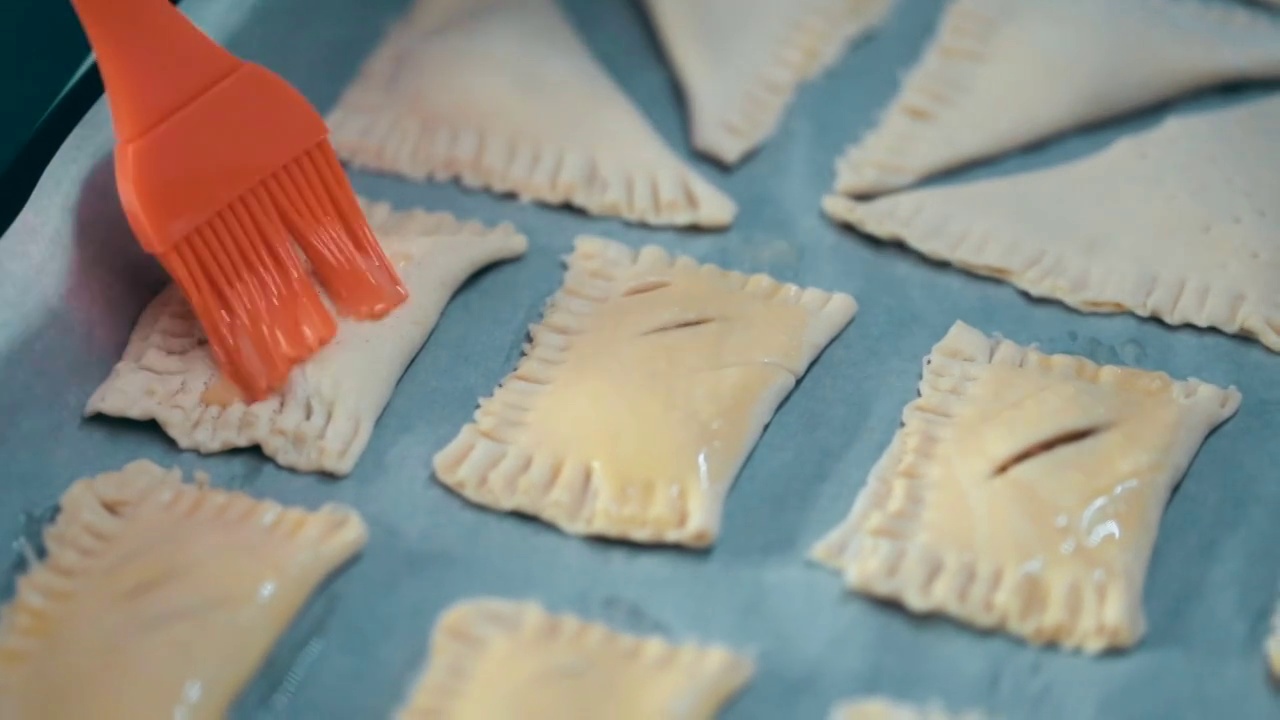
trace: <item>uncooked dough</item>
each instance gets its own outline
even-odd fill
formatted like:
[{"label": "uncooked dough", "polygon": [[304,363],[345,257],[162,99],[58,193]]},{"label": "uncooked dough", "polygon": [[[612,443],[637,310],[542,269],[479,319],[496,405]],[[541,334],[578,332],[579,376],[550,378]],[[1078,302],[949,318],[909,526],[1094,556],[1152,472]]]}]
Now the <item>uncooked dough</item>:
[{"label": "uncooked dough", "polygon": [[1234,4],[1191,0],[956,0],[946,10],[935,38],[876,126],[836,162],[836,192],[851,196],[875,195],[908,186],[937,173],[1027,146],[1076,128],[1148,107],[1196,90],[1239,81],[1280,79],[1280,23],[1269,13]]},{"label": "uncooked dough", "polygon": [[257,445],[281,466],[301,471],[346,475],[354,468],[403,372],[421,348],[453,293],[468,277],[486,265],[523,255],[528,241],[507,223],[495,228],[457,221],[449,214],[418,211],[394,212],[388,204],[361,201],[367,217],[410,293],[408,301],[376,323],[340,318],[337,338],[293,371],[281,393],[247,405],[234,387],[220,376],[201,330],[182,294],[171,285],[143,312],[120,361],[86,404],[85,415],[102,414],[139,420],[155,420],[180,447],[208,454]]},{"label": "uncooked dough", "polygon": [[467,186],[514,194],[522,200],[571,205],[593,215],[612,216],[647,225],[717,227],[729,226],[737,211],[733,201],[693,171],[668,146],[597,61],[552,0],[419,0],[368,60],[328,118],[332,142],[339,155],[356,166],[418,179],[457,179]]},{"label": "uncooked dough", "polygon": [[1083,312],[1129,312],[1171,324],[1209,327],[1254,338],[1280,352],[1280,214],[1275,205],[1280,189],[1280,97],[1275,95],[1219,110],[1177,115],[1151,130],[1121,139],[1101,152],[1066,165],[979,182],[910,191],[862,202],[831,195],[823,203],[828,215],[876,239],[901,242],[928,257],[1008,282],[1036,297],[1053,298]]},{"label": "uncooked dough", "polygon": [[711,720],[719,709],[747,683],[755,670],[752,660],[721,647],[671,643],[659,637],[641,637],[619,634],[606,626],[565,615],[551,615],[535,603],[483,598],[462,602],[445,611],[434,628],[426,668],[397,716],[399,720],[519,718],[523,720]]},{"label": "uncooked dough", "polygon": [[57,520],[46,532],[47,557],[19,580],[16,597],[0,614],[0,718],[93,718],[97,720],[136,720],[143,718],[220,719],[225,714],[309,596],[322,581],[366,544],[367,526],[354,510],[333,504],[312,512],[181,481],[181,471],[164,469],[148,461],[136,461],[121,470],[78,481],[63,495]]},{"label": "uncooked dough", "polygon": [[1268,664],[1272,678],[1277,681],[1280,681],[1280,603],[1278,603],[1271,621],[1270,635],[1267,641],[1266,650]]},{"label": "uncooked dough", "polygon": [[979,628],[1004,630],[1036,644],[1052,643],[1093,652],[1136,645],[1145,630],[1142,596],[1147,568],[1165,503],[1209,432],[1236,412],[1241,394],[1196,380],[1174,381],[1165,373],[1096,364],[1075,355],[1050,355],[997,338],[957,322],[926,359],[918,398],[905,408],[902,426],[872,472],[847,518],[812,549],[811,558],[840,572],[851,590],[900,603],[914,613],[943,613]]},{"label": "uncooked dough", "polygon": [[648,14],[683,90],[692,144],[697,150],[727,165],[735,165],[775,132],[799,85],[820,74],[840,58],[848,46],[885,20],[895,0],[645,0]]},{"label": "uncooked dough", "polygon": [[984,715],[975,711],[970,711],[957,714],[949,713],[936,703],[925,706],[911,705],[885,697],[870,697],[843,701],[833,708],[827,720],[984,720]]},{"label": "uncooked dough", "polygon": [[738,471],[779,404],[826,345],[851,321],[857,306],[851,296],[781,283],[761,273],[748,277],[650,246],[635,250],[605,239],[580,237],[568,261],[564,284],[551,301],[523,358],[490,399],[482,400],[473,420],[433,460],[438,480],[473,502],[498,510],[531,514],[570,533],[658,544],[708,547],[718,534],[724,500]]}]

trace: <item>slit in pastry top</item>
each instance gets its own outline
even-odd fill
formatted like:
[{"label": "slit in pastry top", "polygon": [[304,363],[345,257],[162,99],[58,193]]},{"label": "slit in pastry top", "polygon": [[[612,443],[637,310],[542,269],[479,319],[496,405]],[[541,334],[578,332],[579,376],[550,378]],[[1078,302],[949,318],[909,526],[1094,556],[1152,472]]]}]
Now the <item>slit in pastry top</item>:
[{"label": "slit in pastry top", "polygon": [[943,613],[980,628],[1005,630],[1036,644],[1052,643],[1093,652],[1134,646],[1146,630],[1141,594],[1164,506],[1207,434],[1234,414],[1240,403],[1240,392],[1195,380],[1174,381],[1167,374],[1119,366],[1101,366],[1077,356],[1045,354],[957,323],[927,357],[919,397],[907,406],[900,429],[871,473],[847,518],[812,548],[812,558],[841,572],[847,585],[858,592],[898,602],[915,613]]},{"label": "slit in pastry top", "polygon": [[616,242],[580,237],[569,260],[563,287],[552,299],[522,360],[491,397],[482,401],[473,419],[435,459],[436,477],[471,501],[491,508],[534,515],[570,533],[661,544],[708,546],[718,533],[723,501],[738,471],[775,410],[818,354],[850,321],[857,307],[851,296],[781,283],[764,275],[747,276],[670,254],[655,245],[634,251]]}]

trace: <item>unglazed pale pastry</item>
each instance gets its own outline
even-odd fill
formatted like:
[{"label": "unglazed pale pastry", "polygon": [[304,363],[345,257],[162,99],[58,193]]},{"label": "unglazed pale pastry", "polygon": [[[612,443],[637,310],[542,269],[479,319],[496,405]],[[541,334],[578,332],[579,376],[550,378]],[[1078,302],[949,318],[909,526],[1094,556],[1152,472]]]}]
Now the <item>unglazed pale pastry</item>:
[{"label": "unglazed pale pastry", "polygon": [[872,195],[906,187],[937,173],[1024,147],[1077,128],[1147,107],[1199,89],[1239,81],[1280,79],[1280,23],[1268,13],[1233,4],[1195,0],[955,0],[946,10],[935,38],[875,127],[837,161],[836,192],[852,196]]},{"label": "unglazed pale pastry", "polygon": [[490,229],[475,223],[461,223],[448,214],[417,211],[393,212],[388,204],[362,202],[371,225],[410,292],[409,300],[387,317],[373,323],[340,319],[337,337],[306,362],[295,368],[281,393],[248,405],[218,371],[198,323],[176,286],[168,288],[143,312],[118,365],[88,401],[85,413],[155,421],[183,448],[209,454],[256,445],[281,466],[302,471],[346,475],[351,471],[367,445],[375,424],[403,373],[426,340],[452,294],[471,275],[486,265],[522,255],[528,245],[525,237],[506,224]]},{"label": "unglazed pale pastry", "polygon": [[535,603],[483,598],[462,602],[445,611],[434,629],[425,669],[397,716],[401,720],[518,718],[528,720],[708,720],[747,683],[754,671],[753,661],[722,647],[673,644],[659,637],[637,637],[618,633],[603,625],[564,615],[551,615]]},{"label": "unglazed pale pastry", "polygon": [[737,473],[774,412],[817,355],[851,320],[857,308],[852,296],[781,283],[765,275],[746,276],[648,246],[637,251],[607,239],[579,237],[568,260],[564,284],[550,302],[523,359],[490,398],[482,400],[474,418],[434,460],[436,475],[443,483],[471,501],[494,509],[531,514],[570,533],[658,544],[709,546],[718,534],[723,503]]},{"label": "unglazed pale pastry", "polygon": [[372,55],[329,116],[331,141],[341,157],[359,167],[421,179],[457,179],[468,186],[515,194],[520,199],[573,206],[593,215],[613,216],[648,225],[727,227],[737,213],[734,202],[698,175],[672,151],[591,54],[553,0],[419,0]]},{"label": "unglazed pale pastry", "polygon": [[182,482],[180,472],[139,460],[118,471],[78,481],[63,495],[57,520],[46,532],[47,558],[19,580],[16,597],[0,614],[0,718],[92,718],[96,720],[136,720],[143,718],[221,719],[267,656],[278,638],[319,583],[362,548],[367,536],[365,524],[354,510],[332,504],[313,512]]},{"label": "unglazed pale pastry", "polygon": [[1135,645],[1145,631],[1142,597],[1147,567],[1167,499],[1209,432],[1236,412],[1241,394],[1196,380],[1175,381],[1163,373],[1093,363],[1078,356],[1045,354],[956,323],[926,360],[918,398],[905,408],[902,427],[872,471],[849,516],[813,548],[810,557],[841,572],[851,590],[900,603],[914,613],[943,613],[982,629],[1001,629],[1037,644],[1057,644],[1093,652]]},{"label": "unglazed pale pastry", "polygon": [[972,711],[955,714],[949,713],[936,704],[921,707],[904,703],[885,697],[870,697],[844,701],[834,706],[827,720],[985,720],[985,716],[980,713]]},{"label": "unglazed pale pastry", "polygon": [[1151,130],[1119,140],[1101,152],[1066,165],[979,182],[910,191],[863,202],[832,195],[823,202],[828,215],[875,238],[904,243],[920,253],[978,274],[999,278],[1037,297],[1052,298],[1084,312],[1129,312],[1175,325],[1188,324],[1256,338],[1272,350],[1280,351],[1280,218],[1275,206],[1280,185],[1280,95],[1224,109],[1176,116]]},{"label": "unglazed pale pastry", "polygon": [[697,150],[730,166],[738,162],[775,132],[799,85],[818,75],[838,60],[848,45],[884,21],[895,0],[646,0],[647,11],[683,91],[692,143]]}]

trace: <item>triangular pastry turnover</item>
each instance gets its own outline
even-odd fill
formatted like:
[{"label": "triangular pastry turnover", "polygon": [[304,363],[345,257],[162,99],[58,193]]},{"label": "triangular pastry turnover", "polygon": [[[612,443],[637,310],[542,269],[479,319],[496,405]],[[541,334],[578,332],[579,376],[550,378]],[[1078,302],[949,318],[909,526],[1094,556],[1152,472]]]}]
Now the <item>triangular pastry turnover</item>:
[{"label": "triangular pastry turnover", "polygon": [[683,90],[692,142],[696,149],[730,166],[738,162],[775,132],[799,85],[824,71],[838,60],[848,45],[884,20],[895,0],[645,0],[648,13]]},{"label": "triangular pastry turnover", "polygon": [[828,720],[984,720],[984,715],[973,711],[956,714],[949,713],[936,703],[924,706],[912,705],[884,697],[870,697],[839,702],[829,714]]},{"label": "triangular pastry turnover", "polygon": [[522,360],[491,397],[482,401],[473,419],[433,461],[438,480],[471,501],[494,509],[531,514],[570,533],[658,544],[709,546],[718,533],[724,500],[738,472],[773,413],[823,348],[851,321],[857,307],[851,296],[781,283],[763,274],[746,276],[648,246],[636,251],[613,241],[586,237],[577,239],[561,289],[552,298]]},{"label": "triangular pastry turnover", "polygon": [[1004,280],[1037,297],[1052,298],[1084,312],[1129,312],[1175,325],[1191,324],[1255,338],[1280,352],[1280,214],[1274,202],[1280,191],[1280,95],[1225,109],[1175,116],[1152,130],[1123,138],[1101,152],[1066,165],[984,181],[909,191],[862,202],[832,195],[823,202],[828,215],[878,239],[902,242],[924,255],[976,273]]},{"label": "triangular pastry turnover", "polygon": [[519,718],[523,720],[650,720],[659,719],[708,720],[746,684],[755,670],[753,661],[722,647],[672,643],[659,637],[639,637],[617,633],[606,626],[565,615],[551,615],[535,603],[483,598],[458,603],[444,612],[434,628],[425,670],[397,715],[398,720]]},{"label": "triangular pastry turnover", "polygon": [[930,176],[1039,142],[1067,131],[1132,112],[1199,89],[1233,82],[1280,78],[1280,23],[1268,13],[1234,4],[1191,0],[955,0],[946,10],[935,38],[875,127],[837,161],[836,192],[851,196],[872,195],[906,187]]},{"label": "triangular pastry turnover", "polygon": [[323,580],[364,546],[367,526],[354,510],[332,504],[313,512],[183,482],[180,473],[139,460],[118,471],[79,481],[64,494],[56,522],[46,531],[47,558],[19,580],[16,597],[0,614],[0,718],[92,718],[96,720],[136,720],[142,718],[182,718],[193,720],[222,718],[307,599]]},{"label": "triangular pastry turnover", "polygon": [[719,228],[729,225],[737,212],[734,202],[698,175],[672,151],[591,54],[553,0],[419,0],[370,57],[328,118],[332,143],[340,156],[355,166],[420,179],[457,179],[468,186],[515,194],[519,199],[574,206],[592,215],[612,216],[647,225]]},{"label": "triangular pastry turnover", "polygon": [[851,590],[900,603],[915,614],[942,613],[982,629],[1001,629],[1037,644],[1056,644],[1092,652],[1135,645],[1144,633],[1143,585],[1164,506],[1207,434],[1237,411],[1241,394],[1196,380],[1175,381],[1165,374],[1125,367],[1097,365],[1079,356],[1044,354],[957,323],[927,356],[918,397],[904,409],[902,427],[870,474],[848,517],[813,548],[811,558],[840,572]]},{"label": "triangular pastry turnover", "polygon": [[85,415],[102,414],[139,420],[154,420],[183,448],[209,454],[256,445],[281,466],[301,471],[346,475],[354,468],[400,378],[430,334],[449,299],[468,277],[486,265],[523,255],[528,241],[508,224],[492,228],[457,221],[449,214],[418,211],[394,212],[388,204],[361,202],[370,222],[410,293],[409,299],[387,317],[375,322],[340,319],[337,337],[307,361],[294,369],[282,392],[249,405],[218,372],[201,329],[184,298],[174,286],[167,289],[144,310],[119,363],[86,404]]}]

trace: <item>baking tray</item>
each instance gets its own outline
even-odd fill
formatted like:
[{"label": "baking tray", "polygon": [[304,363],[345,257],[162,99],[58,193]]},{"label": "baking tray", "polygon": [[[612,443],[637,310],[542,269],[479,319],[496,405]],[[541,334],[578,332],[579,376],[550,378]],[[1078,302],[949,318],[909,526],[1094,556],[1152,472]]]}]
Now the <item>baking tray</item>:
[{"label": "baking tray", "polygon": [[[931,34],[942,4],[936,0],[903,0],[887,26],[802,92],[776,137],[756,156],[728,175],[696,159],[694,164],[738,200],[742,214],[727,233],[690,233],[639,228],[460,189],[354,173],[354,185],[363,195],[494,223],[510,219],[532,240],[527,257],[480,274],[457,295],[398,388],[354,474],[340,482],[282,470],[251,450],[206,457],[181,452],[152,424],[79,418],[87,397],[118,359],[136,316],[164,281],[157,267],[134,246],[113,190],[108,113],[100,101],[66,142],[15,225],[0,240],[0,524],[0,539],[18,538],[76,477],[119,467],[137,457],[209,471],[217,483],[290,503],[346,502],[361,510],[372,528],[367,550],[321,596],[238,707],[237,717],[379,718],[395,709],[421,664],[430,626],[448,603],[480,594],[530,598],[629,630],[719,641],[757,654],[759,673],[723,718],[821,718],[838,698],[871,692],[977,708],[1011,718],[1280,718],[1280,699],[1266,682],[1260,650],[1280,574],[1280,449],[1273,421],[1280,406],[1280,359],[1256,343],[1122,316],[1085,316],[855,236],[830,224],[818,211],[838,151],[870,126]],[[1208,440],[1166,510],[1147,581],[1148,635],[1136,651],[1100,659],[1030,646],[1002,635],[980,634],[943,619],[924,619],[844,592],[837,575],[804,562],[808,547],[843,517],[914,393],[922,358],[956,319],[1042,347],[1240,386],[1245,398],[1238,415]],[[728,497],[721,539],[708,554],[573,539],[540,523],[470,507],[431,479],[430,461],[518,358],[524,331],[561,279],[560,259],[580,232],[663,246],[705,261],[856,295],[862,308],[851,326],[826,350],[775,416]],[[408,0],[185,0],[183,9],[232,50],[281,72],[322,109],[328,108]],[[638,5],[620,0],[571,0],[565,6],[597,55],[673,146],[688,150],[680,100]],[[1210,93],[957,175],[978,178],[1077,158],[1172,112],[1189,112],[1276,91],[1274,86]]]}]

